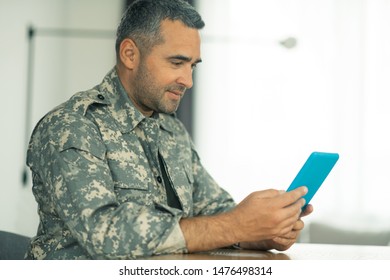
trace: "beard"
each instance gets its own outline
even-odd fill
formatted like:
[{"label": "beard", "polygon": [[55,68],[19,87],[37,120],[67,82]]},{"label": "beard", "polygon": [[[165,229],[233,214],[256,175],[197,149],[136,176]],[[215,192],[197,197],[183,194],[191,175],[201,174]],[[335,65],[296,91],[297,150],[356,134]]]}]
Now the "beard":
[{"label": "beard", "polygon": [[147,68],[144,62],[141,60],[135,81],[134,88],[134,95],[135,101],[140,108],[145,111],[154,111],[154,112],[170,114],[176,111],[180,103],[181,97],[177,99],[171,99],[167,96],[167,92],[181,92],[183,96],[187,88],[183,86],[177,84],[173,84],[166,86],[160,86],[155,82],[156,80]]}]

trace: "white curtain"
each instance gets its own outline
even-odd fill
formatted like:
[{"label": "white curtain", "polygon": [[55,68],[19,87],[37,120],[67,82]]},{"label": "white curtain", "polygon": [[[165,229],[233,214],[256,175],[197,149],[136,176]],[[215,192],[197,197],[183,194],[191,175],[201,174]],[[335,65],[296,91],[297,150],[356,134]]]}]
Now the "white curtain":
[{"label": "white curtain", "polygon": [[252,191],[270,188],[286,189],[311,151],[339,152],[340,160],[313,200],[315,212],[309,219],[325,219],[367,226],[367,221],[390,227],[390,131],[389,127],[390,115],[390,0],[384,0],[214,0],[198,0],[198,7],[207,25],[203,31],[202,64],[196,69],[196,103],[195,144],[204,163],[216,180],[239,201]]}]

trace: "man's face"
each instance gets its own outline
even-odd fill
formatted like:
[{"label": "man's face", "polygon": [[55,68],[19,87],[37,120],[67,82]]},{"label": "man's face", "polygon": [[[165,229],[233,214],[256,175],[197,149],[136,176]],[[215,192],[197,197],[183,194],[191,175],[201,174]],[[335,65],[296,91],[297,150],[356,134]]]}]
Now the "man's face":
[{"label": "man's face", "polygon": [[153,112],[172,113],[176,111],[183,96],[186,89],[191,88],[193,84],[192,75],[193,68],[201,61],[200,56],[200,37],[198,29],[189,28],[179,21],[164,20],[161,25],[161,32],[164,39],[164,43],[154,46],[149,54],[141,59],[134,81],[134,90],[130,97],[135,104],[141,111],[144,115],[151,115]]}]

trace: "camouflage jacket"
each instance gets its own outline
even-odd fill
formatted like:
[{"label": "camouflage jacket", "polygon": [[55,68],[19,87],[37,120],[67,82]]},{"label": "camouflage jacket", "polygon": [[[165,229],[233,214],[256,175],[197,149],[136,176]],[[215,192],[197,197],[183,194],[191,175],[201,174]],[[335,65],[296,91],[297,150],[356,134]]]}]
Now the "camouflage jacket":
[{"label": "camouflage jacket", "polygon": [[[202,165],[189,136],[181,122],[174,115],[158,114],[146,119],[134,106],[125,92],[114,68],[106,76],[101,84],[88,91],[77,93],[66,102],[52,110],[38,123],[33,132],[28,149],[27,163],[32,172],[34,195],[38,204],[38,212],[40,219],[37,235],[33,238],[26,256],[29,259],[129,259],[167,253],[187,253],[186,243],[179,225],[180,218],[202,215],[211,215],[226,211],[234,206],[234,202],[228,193],[218,186]],[[168,206],[166,192],[161,177],[157,152],[161,155],[169,180],[180,203],[181,209]]]}]

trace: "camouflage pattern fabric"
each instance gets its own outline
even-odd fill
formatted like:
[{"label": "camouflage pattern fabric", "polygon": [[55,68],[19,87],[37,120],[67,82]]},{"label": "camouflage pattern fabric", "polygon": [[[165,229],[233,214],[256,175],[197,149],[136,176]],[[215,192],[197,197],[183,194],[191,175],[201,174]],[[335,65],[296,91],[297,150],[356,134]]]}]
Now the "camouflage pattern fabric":
[{"label": "camouflage pattern fabric", "polygon": [[[202,215],[211,215],[226,211],[234,207],[235,203],[228,193],[218,186],[202,165],[191,140],[182,123],[173,115],[155,113],[149,118],[145,117],[134,107],[122,86],[114,67],[106,76],[101,84],[88,91],[77,93],[67,101],[54,109],[41,119],[33,131],[28,150],[27,163],[32,172],[33,182],[33,192],[37,202],[40,221],[37,234],[33,239],[26,255],[26,259],[131,259],[166,253],[187,253],[186,243],[179,225],[180,218]],[[158,158],[158,152],[163,160],[169,180],[180,203],[181,209],[168,206],[166,191],[163,184]]]}]

